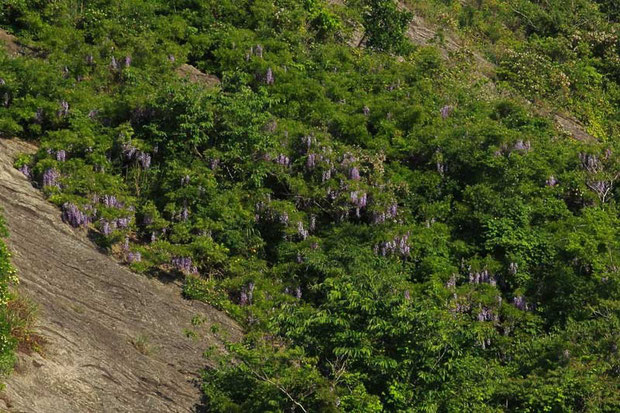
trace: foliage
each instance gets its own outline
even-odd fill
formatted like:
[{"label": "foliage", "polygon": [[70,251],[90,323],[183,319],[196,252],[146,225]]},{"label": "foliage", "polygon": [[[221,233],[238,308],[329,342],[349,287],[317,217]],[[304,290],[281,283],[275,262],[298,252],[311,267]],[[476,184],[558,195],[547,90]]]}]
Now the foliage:
[{"label": "foliage", "polygon": [[[34,52],[14,59],[0,54],[0,97],[8,97],[0,112],[0,134],[38,141],[40,151],[15,163],[62,210],[66,223],[88,229],[102,246],[119,255],[136,271],[182,278],[186,297],[206,301],[236,318],[247,330],[244,340],[212,355],[219,367],[204,372],[203,390],[209,411],[618,411],[618,358],[618,180],[619,104],[618,28],[611,5],[589,1],[409,1],[409,8],[442,28],[432,46],[412,46],[406,38],[411,14],[393,0],[340,2],[280,0],[87,1],[7,1],[0,10],[0,25],[14,32]],[[554,111],[571,111],[594,138],[579,142],[553,125]],[[188,63],[222,80],[218,85],[201,85],[176,76],[180,64]],[[482,79],[476,65],[487,58],[496,76]],[[455,38],[474,50],[445,51]]]}]

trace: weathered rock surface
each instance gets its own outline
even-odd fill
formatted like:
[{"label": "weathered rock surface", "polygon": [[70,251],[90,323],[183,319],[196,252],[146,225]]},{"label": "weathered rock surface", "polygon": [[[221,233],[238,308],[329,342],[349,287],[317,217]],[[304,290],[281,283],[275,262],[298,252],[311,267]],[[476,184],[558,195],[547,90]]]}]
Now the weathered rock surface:
[{"label": "weathered rock surface", "polygon": [[[6,388],[0,398],[0,408],[15,412],[189,412],[199,409],[200,392],[196,385],[199,370],[207,363],[201,355],[208,345],[220,346],[221,342],[210,333],[210,326],[217,324],[235,340],[241,331],[229,318],[205,304],[182,299],[178,284],[163,282],[133,273],[110,257],[99,252],[83,231],[75,230],[61,221],[59,210],[45,200],[23,175],[12,167],[14,155],[21,152],[31,152],[36,148],[16,140],[0,140],[0,201],[11,234],[8,242],[21,281],[20,292],[39,304],[38,331],[47,342],[41,354],[21,354],[14,373],[7,379]],[[207,320],[198,327],[192,326],[191,319],[197,315]],[[185,333],[192,329],[198,337],[188,338]]]},{"label": "weathered rock surface", "polygon": [[176,72],[180,77],[185,78],[194,83],[201,84],[207,87],[213,87],[218,85],[222,82],[216,76],[202,72],[194,66],[187,64],[183,64],[177,68]]}]

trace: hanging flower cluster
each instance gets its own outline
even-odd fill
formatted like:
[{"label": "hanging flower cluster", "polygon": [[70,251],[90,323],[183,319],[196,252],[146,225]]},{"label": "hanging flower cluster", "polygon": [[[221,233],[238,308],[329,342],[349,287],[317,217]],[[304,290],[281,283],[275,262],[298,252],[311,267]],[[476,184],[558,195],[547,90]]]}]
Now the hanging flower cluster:
[{"label": "hanging flower cluster", "polygon": [[92,216],[90,216],[81,211],[75,204],[68,202],[62,205],[62,217],[63,221],[67,223],[76,228],[89,225],[92,221]]},{"label": "hanging flower cluster", "polygon": [[59,187],[59,185],[57,181],[60,177],[60,173],[56,170],[53,168],[48,168],[44,173],[42,179],[43,187],[49,187],[54,186]]},{"label": "hanging flower cluster", "polygon": [[408,243],[410,234],[407,233],[400,236],[396,236],[391,240],[382,242],[374,247],[374,251],[379,254],[383,256],[394,255],[399,255],[403,257],[406,257],[410,255],[410,247]]},{"label": "hanging flower cluster", "polygon": [[469,275],[469,282],[472,284],[481,284],[485,283],[494,286],[497,284],[496,278],[492,274],[491,275],[487,269],[483,269],[483,270],[478,272],[470,270]]},{"label": "hanging flower cluster", "polygon": [[197,274],[198,272],[197,267],[193,265],[191,258],[187,257],[174,257],[171,261],[171,265],[178,270],[184,273],[193,274]]},{"label": "hanging flower cluster", "polygon": [[128,162],[133,161],[137,162],[144,170],[149,169],[151,164],[151,155],[145,152],[139,150],[131,144],[127,143],[122,146],[124,160],[125,159]]}]

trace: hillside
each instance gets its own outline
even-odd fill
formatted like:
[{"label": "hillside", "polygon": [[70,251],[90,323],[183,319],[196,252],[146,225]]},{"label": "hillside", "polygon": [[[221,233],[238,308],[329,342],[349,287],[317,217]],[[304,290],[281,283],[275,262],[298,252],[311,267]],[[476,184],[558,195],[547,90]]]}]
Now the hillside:
[{"label": "hillside", "polygon": [[[181,286],[188,305],[208,304],[237,322],[243,334],[232,342],[225,337],[205,354],[210,367],[200,371],[204,409],[216,412],[535,412],[620,411],[620,280],[617,267],[620,259],[620,11],[615,0],[121,0],[74,1],[6,0],[0,8],[0,28],[8,51],[0,53],[0,136],[33,143],[37,148],[17,155],[11,174],[21,173],[64,224],[55,227],[87,236],[103,252],[133,272],[134,283],[157,279]],[[95,284],[84,305],[112,294]],[[206,361],[179,356],[174,362],[200,369]],[[29,264],[27,251],[15,258],[17,267]],[[143,334],[162,335],[155,320]],[[124,336],[132,336],[132,322],[126,323]],[[216,336],[197,339],[206,347]]]},{"label": "hillside", "polygon": [[[134,274],[109,257],[102,254],[83,233],[73,230],[62,222],[58,210],[46,201],[13,166],[14,155],[33,151],[33,146],[17,141],[0,140],[0,203],[3,207],[10,233],[9,247],[13,252],[12,260],[20,279],[19,292],[37,303],[39,310],[36,330],[45,340],[40,353],[20,354],[15,370],[6,381],[6,389],[0,398],[8,411],[23,412],[191,412],[200,404],[200,394],[197,382],[199,371],[205,363],[201,355],[209,345],[219,345],[220,341],[210,331],[211,326],[218,325],[232,339],[238,338],[239,330],[231,320],[208,306],[182,299],[178,286]],[[193,326],[192,321],[196,316],[205,321]],[[195,331],[195,338],[186,337],[186,331]]]}]

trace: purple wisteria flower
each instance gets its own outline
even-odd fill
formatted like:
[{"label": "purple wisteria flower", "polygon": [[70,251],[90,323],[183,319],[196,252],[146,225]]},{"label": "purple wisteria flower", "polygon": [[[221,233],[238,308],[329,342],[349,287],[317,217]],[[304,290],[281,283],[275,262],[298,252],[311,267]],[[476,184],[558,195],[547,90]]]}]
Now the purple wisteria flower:
[{"label": "purple wisteria flower", "polygon": [[280,154],[276,159],[276,163],[277,163],[284,166],[289,166],[290,162],[290,158],[283,154]]},{"label": "purple wisteria flower", "polygon": [[289,221],[289,217],[287,213],[285,212],[284,212],[280,214],[278,218],[280,223],[284,225],[287,225]]},{"label": "purple wisteria flower", "polygon": [[514,297],[513,302],[514,306],[520,310],[525,311],[529,309],[529,306],[523,296],[519,295]]},{"label": "purple wisteria flower", "polygon": [[514,262],[511,262],[509,266],[508,272],[512,275],[516,275],[518,271],[518,264]]},{"label": "purple wisteria flower", "polygon": [[297,228],[298,234],[302,240],[306,240],[309,235],[309,233],[308,231],[304,229],[303,223],[300,220],[297,224]]},{"label": "purple wisteria flower", "polygon": [[118,209],[123,208],[124,204],[117,199],[116,196],[112,195],[104,195],[101,199],[101,201],[105,206]]},{"label": "purple wisteria flower", "polygon": [[558,183],[558,182],[554,176],[552,174],[546,181],[546,185],[550,187],[555,187]]},{"label": "purple wisteria flower", "polygon": [[349,175],[350,179],[354,180],[358,180],[360,179],[360,175],[359,170],[357,167],[352,167],[349,172]]},{"label": "purple wisteria flower", "polygon": [[125,229],[129,227],[130,222],[130,218],[124,217],[122,218],[120,218],[113,220],[113,222],[116,226],[118,228]]},{"label": "purple wisteria flower", "polygon": [[399,255],[403,257],[406,257],[410,255],[410,247],[408,244],[409,237],[409,233],[400,236],[396,236],[391,240],[382,242],[375,246],[375,252],[379,253],[383,256],[394,255]]},{"label": "purple wisteria flower", "polygon": [[486,283],[495,286],[497,282],[495,277],[491,274],[489,272],[487,269],[482,269],[484,270],[478,272],[474,272],[470,271],[469,274],[469,282],[473,284],[481,284]]},{"label": "purple wisteria flower", "polygon": [[131,56],[125,56],[124,61],[124,66],[126,67],[130,67],[132,62],[132,60]]},{"label": "purple wisteria flower", "polygon": [[60,173],[56,170],[53,168],[49,168],[44,172],[42,182],[43,180],[43,187],[54,186],[58,187],[59,185],[57,181],[60,177]]},{"label": "purple wisteria flower", "polygon": [[91,218],[80,210],[75,204],[67,202],[62,207],[62,218],[64,222],[68,223],[72,226],[78,228],[76,227],[86,226],[91,222]]},{"label": "purple wisteria flower", "polygon": [[440,112],[442,119],[447,119],[452,113],[454,109],[453,106],[449,105],[445,105],[447,106],[443,106],[440,110]]},{"label": "purple wisteria flower", "polygon": [[274,75],[272,70],[273,69],[269,68],[268,69],[265,76],[265,83],[268,85],[273,85],[275,81]]},{"label": "purple wisteria flower", "polygon": [[127,256],[127,262],[130,264],[137,262],[141,262],[142,260],[141,253],[139,252],[129,252]]},{"label": "purple wisteria flower", "polygon": [[187,257],[174,257],[171,261],[172,266],[183,273],[196,274],[198,273],[197,267],[193,265],[191,258]]},{"label": "purple wisteria flower", "polygon": [[325,182],[331,179],[332,172],[331,168],[322,172],[322,182]]},{"label": "purple wisteria flower", "polygon": [[67,101],[64,100],[60,102],[60,108],[58,112],[57,113],[59,117],[64,117],[68,115],[69,111],[69,105]]},{"label": "purple wisteria flower", "polygon": [[147,153],[143,152],[139,152],[136,158],[139,163],[144,170],[149,169],[151,164],[151,156]]},{"label": "purple wisteria flower", "polygon": [[189,217],[189,211],[187,207],[185,206],[182,210],[180,216],[182,221],[187,221]]},{"label": "purple wisteria flower", "polygon": [[22,174],[28,178],[31,178],[31,172],[29,166],[26,164],[24,164],[18,169]]},{"label": "purple wisteria flower", "polygon": [[523,140],[519,140],[515,143],[514,148],[514,150],[527,152],[528,151],[531,149],[531,145],[529,140],[525,142]]},{"label": "purple wisteria flower", "polygon": [[56,157],[57,161],[64,162],[66,159],[66,151],[61,149],[62,150],[57,151],[56,153]]},{"label": "purple wisteria flower", "polygon": [[316,165],[316,161],[317,155],[313,153],[309,154],[306,161],[306,165],[309,170],[313,170]]},{"label": "purple wisteria flower", "polygon": [[301,141],[307,148],[308,151],[311,147],[312,143],[312,136],[308,135],[304,135],[306,136],[301,137]]}]

